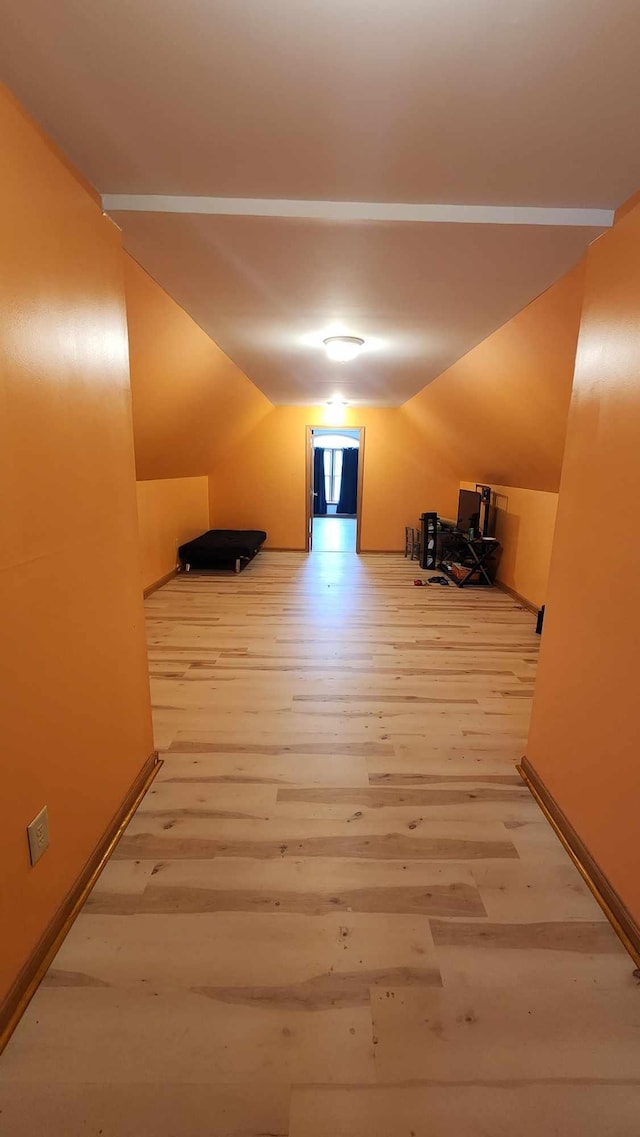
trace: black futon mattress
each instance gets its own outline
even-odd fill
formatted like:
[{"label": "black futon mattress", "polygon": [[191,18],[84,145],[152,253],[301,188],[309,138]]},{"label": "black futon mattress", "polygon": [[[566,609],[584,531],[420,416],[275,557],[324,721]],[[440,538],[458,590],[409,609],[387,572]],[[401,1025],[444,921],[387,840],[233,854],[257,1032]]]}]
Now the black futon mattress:
[{"label": "black futon mattress", "polygon": [[195,539],[180,546],[178,552],[183,565],[201,569],[228,566],[238,561],[247,563],[256,555],[268,535],[263,531],[237,530],[227,530],[217,529],[208,531]]}]

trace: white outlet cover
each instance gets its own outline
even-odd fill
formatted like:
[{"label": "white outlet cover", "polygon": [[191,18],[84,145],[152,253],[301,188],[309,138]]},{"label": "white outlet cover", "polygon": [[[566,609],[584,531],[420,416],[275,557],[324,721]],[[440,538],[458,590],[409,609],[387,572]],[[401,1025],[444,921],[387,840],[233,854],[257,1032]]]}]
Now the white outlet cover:
[{"label": "white outlet cover", "polygon": [[34,866],[48,847],[49,843],[48,811],[46,805],[32,821],[27,827],[27,832],[31,864]]}]

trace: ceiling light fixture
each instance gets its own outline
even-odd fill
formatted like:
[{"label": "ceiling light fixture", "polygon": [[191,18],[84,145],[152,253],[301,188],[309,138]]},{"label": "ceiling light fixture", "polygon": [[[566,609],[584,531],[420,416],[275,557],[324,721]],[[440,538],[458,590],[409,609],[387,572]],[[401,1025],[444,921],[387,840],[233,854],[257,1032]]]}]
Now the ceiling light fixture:
[{"label": "ceiling light fixture", "polygon": [[331,360],[338,362],[347,362],[353,360],[359,353],[364,344],[364,340],[358,337],[337,335],[339,336],[331,336],[323,340],[324,345],[328,356]]},{"label": "ceiling light fixture", "polygon": [[332,426],[345,426],[348,413],[347,406],[347,401],[340,398],[335,398],[326,402],[323,417],[326,424]]}]

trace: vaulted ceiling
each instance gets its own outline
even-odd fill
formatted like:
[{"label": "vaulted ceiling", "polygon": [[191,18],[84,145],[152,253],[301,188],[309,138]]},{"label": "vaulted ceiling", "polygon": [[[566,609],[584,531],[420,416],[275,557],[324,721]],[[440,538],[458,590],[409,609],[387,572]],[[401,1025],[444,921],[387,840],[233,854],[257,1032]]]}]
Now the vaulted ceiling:
[{"label": "vaulted ceiling", "polygon": [[[105,207],[123,229],[125,246],[275,403],[314,403],[338,394],[355,402],[393,406],[412,395],[542,291],[578,260],[588,243],[612,222],[612,210],[640,186],[640,153],[636,145],[640,90],[638,0],[526,0],[514,6],[501,0],[132,0],[0,0],[0,61],[8,85],[104,196]],[[365,350],[354,364],[330,363],[319,346],[324,336],[341,332],[365,338]]]}]

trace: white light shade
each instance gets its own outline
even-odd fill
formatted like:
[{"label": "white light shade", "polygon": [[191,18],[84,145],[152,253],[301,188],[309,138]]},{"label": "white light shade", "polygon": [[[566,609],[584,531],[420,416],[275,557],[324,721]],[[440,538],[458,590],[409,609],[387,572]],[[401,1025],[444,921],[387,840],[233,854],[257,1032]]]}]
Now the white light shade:
[{"label": "white light shade", "polygon": [[328,402],[324,411],[324,422],[330,426],[342,426],[346,425],[347,413],[347,404],[344,402]]},{"label": "white light shade", "polygon": [[349,336],[333,336],[327,338],[323,341],[328,356],[331,360],[339,362],[345,362],[353,360],[358,354],[365,342],[361,338]]}]

